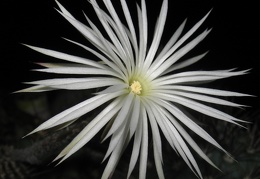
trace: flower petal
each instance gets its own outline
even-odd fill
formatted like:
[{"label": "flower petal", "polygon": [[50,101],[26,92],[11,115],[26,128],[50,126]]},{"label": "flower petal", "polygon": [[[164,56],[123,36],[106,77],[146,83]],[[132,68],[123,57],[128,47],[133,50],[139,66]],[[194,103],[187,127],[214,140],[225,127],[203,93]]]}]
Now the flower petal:
[{"label": "flower petal", "polygon": [[155,152],[159,154],[160,162],[163,162],[162,153],[162,148],[161,139],[157,123],[156,122],[155,113],[154,115],[154,110],[151,106],[151,104],[150,106],[151,101],[145,101],[144,104],[145,108],[147,111],[148,117],[151,127],[152,134],[153,138],[153,142],[154,144],[153,146],[157,148]]},{"label": "flower petal", "polygon": [[160,13],[156,24],[153,40],[150,48],[144,62],[144,69],[145,71],[148,70],[151,64],[158,49],[160,43],[164,28],[166,20],[168,9],[168,0],[164,0],[162,4]]},{"label": "flower petal", "polygon": [[127,25],[128,25],[133,44],[134,50],[136,52],[136,56],[135,59],[139,58],[138,57],[138,55],[137,51],[138,53],[137,37],[134,26],[131,16],[131,15],[125,0],[120,0],[124,15],[124,16],[126,19]]},{"label": "flower petal", "polygon": [[156,58],[153,63],[151,67],[152,69],[154,64],[155,65],[170,49],[175,43],[177,41],[181,34],[183,30],[186,23],[186,18],[183,22],[178,28],[167,43],[164,47],[163,49]]},{"label": "flower petal", "polygon": [[[205,16],[190,29],[187,33],[172,46],[165,55],[154,64],[152,69],[151,70],[150,74],[152,74],[155,70],[156,69],[170,56],[188,39],[201,25],[205,20],[211,11],[209,11]],[[204,33],[197,37],[195,41],[193,40],[195,43],[201,41],[198,39],[205,38],[202,36],[204,36],[206,32],[202,32]],[[162,72],[168,68],[163,67],[165,68],[158,70],[161,72]],[[184,49],[186,49],[185,47]],[[155,76],[157,76],[156,74]]]},{"label": "flower petal", "polygon": [[122,45],[124,49],[123,51],[124,51],[127,59],[127,57],[129,58],[129,62],[133,65],[133,61],[132,61],[134,57],[132,50],[132,48],[128,37],[124,27],[114,8],[111,2],[111,0],[105,0],[104,3],[106,6],[108,10],[108,11],[112,17],[114,22],[115,22],[114,29],[115,30],[117,30],[117,35],[119,38]]},{"label": "flower petal", "polygon": [[198,135],[210,143],[223,151],[228,154],[228,152],[221,147],[210,135],[193,121],[181,111],[176,107],[172,104],[170,104],[167,102],[162,100],[158,100],[158,99],[156,100],[152,100],[156,103],[166,109],[174,116],[185,125]]},{"label": "flower petal", "polygon": [[147,13],[145,0],[141,0],[141,8],[137,5],[138,18],[139,34],[139,54],[137,66],[138,67],[142,68],[144,62],[147,49],[148,28]]},{"label": "flower petal", "polygon": [[54,79],[42,80],[30,82],[25,82],[28,84],[42,85],[56,89],[61,89],[78,90],[96,88],[101,87],[115,85],[119,85],[123,83],[119,80],[115,78],[111,78],[101,77],[100,78],[96,77],[97,78],[91,77],[93,78],[60,78]]},{"label": "flower petal", "polygon": [[54,160],[55,161],[61,158],[63,159],[58,162],[59,165],[62,162],[82,147],[90,140],[92,139],[94,135],[96,135],[105,124],[118,112],[122,105],[122,101],[119,97],[112,102],[104,109],[92,120],[90,122],[75,138],[71,141],[69,145],[66,146],[61,152]]},{"label": "flower petal", "polygon": [[196,94],[189,92],[184,92],[169,90],[157,90],[153,92],[156,92],[158,95],[163,94],[167,94],[175,96],[175,95],[180,96],[184,98],[190,98],[195,100],[204,101],[202,102],[212,103],[216,104],[229,106],[236,107],[245,107],[245,105],[238,104],[225,100],[209,96],[206,95]]},{"label": "flower petal", "polygon": [[137,127],[139,119],[140,119],[140,106],[141,104],[139,96],[135,96],[134,102],[133,105],[133,110],[131,115],[130,124],[129,134],[130,138],[131,138],[134,133],[137,129],[139,127]]},{"label": "flower petal", "polygon": [[148,152],[148,131],[147,116],[145,108],[141,105],[141,119],[140,119],[142,122],[142,137],[141,146],[140,157],[139,174],[139,179],[145,179],[146,177],[147,162]]},{"label": "flower petal", "polygon": [[[86,50],[93,54],[104,63],[111,68],[109,68],[109,69],[114,71],[121,75],[121,78],[126,79],[125,75],[119,67],[114,63],[113,64],[113,59],[112,62],[104,56],[97,51],[90,48],[77,42],[64,38],[66,40],[81,47]],[[102,51],[105,55],[107,53],[103,51]]]},{"label": "flower petal", "polygon": [[232,68],[231,70],[205,71],[195,71],[183,72],[171,75],[165,76],[158,78],[153,81],[154,85],[159,86],[171,84],[187,83],[196,82],[209,81],[221,79],[245,74],[248,70],[238,71],[231,72]]},{"label": "flower petal", "polygon": [[164,75],[175,70],[177,70],[188,66],[193,64],[197,62],[205,56],[208,52],[206,52],[202,54],[188,59],[183,61],[184,62],[181,62],[174,64],[169,68],[162,73],[162,75]]},{"label": "flower petal", "polygon": [[65,53],[60,52],[48,49],[42,48],[37,47],[24,44],[26,46],[36,51],[49,56],[63,60],[76,63],[84,64],[92,66],[99,68],[104,68],[104,66],[94,61],[84,58],[67,54]]},{"label": "flower petal", "polygon": [[102,175],[101,179],[105,179],[110,178],[122,154],[124,146],[125,141],[126,143],[127,132],[125,131],[123,131],[123,135],[121,136],[120,136],[119,140],[112,153],[106,166]]},{"label": "flower petal", "polygon": [[161,85],[163,86],[159,86],[155,88],[160,89],[176,90],[185,91],[194,93],[198,93],[210,95],[217,96],[234,96],[238,97],[247,96],[252,96],[247,94],[235,92],[223,90],[214,89],[201,87],[186,86],[176,85]]},{"label": "flower petal", "polygon": [[160,112],[161,112],[165,115],[176,128],[186,141],[200,156],[202,158],[206,161],[211,165],[217,169],[220,170],[205,154],[196,143],[185,130],[176,120],[173,116],[169,114],[170,113],[165,110],[166,109],[160,108]]},{"label": "flower petal", "polygon": [[[135,127],[137,127],[135,131],[136,131],[135,133],[133,148],[130,160],[128,172],[127,177],[128,179],[133,170],[138,158],[140,152],[142,136],[142,129],[143,129],[142,125],[142,121],[140,120],[136,120],[138,123],[139,124]],[[140,117],[139,119],[141,119]]]},{"label": "flower petal", "polygon": [[194,110],[206,115],[222,120],[235,124],[239,126],[244,127],[236,122],[246,122],[246,121],[238,119],[223,112],[213,108],[197,102],[193,100],[185,98],[178,96],[163,94],[161,94],[159,98],[177,103]]},{"label": "flower petal", "polygon": [[131,93],[129,93],[124,99],[124,103],[119,113],[114,121],[112,126],[107,134],[104,138],[103,140],[105,140],[114,133],[125,120],[127,120],[127,116],[129,113],[130,105],[131,107],[134,95]]},{"label": "flower petal", "polygon": [[43,130],[56,126],[74,119],[79,117],[89,112],[106,102],[120,95],[122,95],[122,92],[117,92],[119,93],[115,93],[106,95],[101,95],[95,96],[84,101],[60,113],[54,116],[48,120],[43,123],[27,135],[27,136],[39,131]]},{"label": "flower petal", "polygon": [[20,90],[19,90],[13,93],[31,92],[43,92],[55,90],[54,88],[49,87],[42,85],[38,85],[34,86]]},{"label": "flower petal", "polygon": [[[203,178],[199,168],[196,161],[193,156],[183,139],[182,137],[176,129],[175,126],[171,125],[167,119],[165,122],[168,123],[168,124],[172,131],[174,136],[176,136],[176,138],[180,146],[180,150],[177,146],[177,148],[180,154],[186,163],[189,167],[194,173],[196,175],[198,174],[201,179]],[[183,154],[184,152],[185,156]],[[187,160],[188,158],[188,162]],[[195,171],[193,170],[195,169]],[[194,166],[194,169],[193,168]]]},{"label": "flower petal", "polygon": [[161,75],[164,71],[168,69],[177,61],[191,50],[207,36],[210,31],[211,30],[205,30],[204,32],[199,35],[198,36],[183,47],[181,48],[169,57],[168,59],[168,56],[166,60],[165,58],[160,59],[160,63],[157,64],[157,66],[153,67],[157,69],[152,69],[148,72],[150,73],[153,79]]}]

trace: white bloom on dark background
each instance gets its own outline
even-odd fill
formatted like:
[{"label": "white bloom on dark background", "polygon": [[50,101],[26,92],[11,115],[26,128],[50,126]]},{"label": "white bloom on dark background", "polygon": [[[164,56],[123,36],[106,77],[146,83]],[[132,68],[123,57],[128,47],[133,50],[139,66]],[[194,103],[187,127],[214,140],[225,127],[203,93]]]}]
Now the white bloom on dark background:
[{"label": "white bloom on dark background", "polygon": [[[103,160],[108,160],[101,179],[110,178],[126,146],[133,138],[133,147],[127,177],[129,177],[139,158],[139,179],[145,179],[148,151],[148,137],[150,132],[153,148],[154,160],[159,178],[164,178],[162,165],[163,159],[161,133],[166,139],[170,145],[183,159],[192,171],[200,178],[203,178],[199,168],[192,154],[190,148],[211,165],[217,168],[185,130],[191,130],[206,141],[228,154],[208,133],[191,119],[179,106],[196,111],[205,115],[241,126],[238,122],[245,122],[210,106],[207,103],[236,107],[244,106],[223,99],[223,97],[234,96],[249,96],[240,93],[202,87],[195,85],[216,80],[245,74],[248,71],[234,71],[234,69],[227,70],[175,72],[196,62],[206,55],[206,53],[178,62],[180,59],[202,41],[210,33],[208,29],[191,39],[191,37],[206,19],[209,13],[207,14],[188,31],[183,32],[186,20],[179,27],[165,45],[160,44],[166,20],[168,7],[168,1],[164,0],[154,30],[153,38],[148,46],[148,21],[145,0],[141,0],[141,4],[137,6],[138,26],[134,25],[129,9],[125,0],[120,0],[124,18],[119,17],[110,0],[103,0],[106,10],[102,10],[96,0],[90,1],[104,30],[100,30],[85,14],[88,26],[75,19],[62,5],[57,2],[59,8],[58,12],[78,30],[94,47],[94,48],[66,39],[70,42],[83,48],[97,57],[101,61],[71,55],[62,52],[26,45],[30,48],[43,54],[62,60],[68,63],[40,63],[47,68],[37,70],[49,73],[82,75],[86,77],[64,78],[58,78],[28,82],[34,85],[19,92],[40,92],[61,89],[71,90],[102,89],[90,98],[54,116],[36,128],[30,134],[64,124],[70,124],[85,114],[101,106],[106,105],[102,110],[61,152],[55,160],[64,161],[87,143],[105,126],[107,132],[103,140],[110,138],[109,147]],[[158,49],[159,45],[164,47],[160,50]],[[122,20],[127,22],[123,25]]]}]

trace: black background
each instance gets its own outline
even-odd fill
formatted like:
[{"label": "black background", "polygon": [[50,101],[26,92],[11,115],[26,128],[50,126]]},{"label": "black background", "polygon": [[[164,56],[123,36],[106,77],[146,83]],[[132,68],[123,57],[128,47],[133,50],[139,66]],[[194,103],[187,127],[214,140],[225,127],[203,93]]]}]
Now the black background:
[{"label": "black background", "polygon": [[[210,15],[196,34],[207,28],[213,28],[208,37],[189,54],[194,55],[210,50],[205,58],[190,68],[192,69],[215,70],[235,68],[239,70],[250,69],[250,73],[244,76],[235,77],[217,84],[216,88],[221,87],[221,88],[250,94],[260,96],[260,86],[259,79],[260,75],[259,54],[259,50],[260,16],[257,1],[250,0],[246,1],[196,0],[170,0],[169,5],[169,11],[162,43],[167,41],[170,36],[186,17],[188,18],[187,25],[184,31],[186,31],[206,14],[209,10],[213,9]],[[0,97],[1,110],[6,114],[17,113],[17,108],[11,106],[22,96],[11,93],[25,87],[22,82],[46,78],[46,74],[34,72],[30,70],[38,67],[34,62],[42,62],[51,61],[52,59],[33,51],[22,45],[22,43],[43,47],[87,57],[88,53],[63,40],[61,37],[65,37],[83,43],[88,44],[85,40],[55,9],[57,6],[54,0],[1,0],[0,5],[1,9],[0,14],[0,42],[1,46],[0,51]],[[95,16],[91,7],[87,0],[60,0],[59,2],[65,6],[76,18],[83,22],[86,22],[83,15],[82,10],[94,21]],[[23,129],[23,122],[19,121],[13,115],[12,118],[12,124],[18,123],[23,130],[19,132],[15,131],[17,128],[8,131],[8,135],[15,134],[10,140],[1,140],[2,145],[10,145],[15,141],[19,141],[21,137],[40,123],[35,121],[30,127]],[[147,0],[148,16],[151,28],[159,12],[160,0],[155,1]],[[242,100],[243,104],[253,106],[248,110],[259,111],[259,98],[255,97]],[[135,14],[135,7],[134,2],[129,0],[129,6]],[[70,107],[69,106],[52,109],[51,113],[55,114],[63,108]],[[30,99],[36,97],[32,94],[26,94],[21,97],[26,98],[31,95]],[[151,29],[150,36],[154,32]],[[2,128],[6,127],[1,124]]]},{"label": "black background", "polygon": [[[230,68],[247,69],[252,68],[251,74],[241,78],[234,78],[235,88],[240,88],[251,94],[257,94],[260,88],[257,80],[259,73],[258,57],[259,43],[259,12],[255,1],[215,1],[192,0],[175,0],[169,2],[169,11],[166,29],[165,30],[164,41],[171,35],[179,24],[186,18],[188,18],[186,30],[206,14],[209,10],[214,8],[207,20],[198,32],[202,32],[205,28],[214,28],[205,41],[194,50],[196,53],[210,50],[210,52],[201,65],[213,69],[223,69]],[[0,69],[1,73],[1,90],[8,93],[21,88],[20,83],[23,81],[29,81],[36,78],[36,73],[30,74],[29,70],[34,67],[33,62],[43,61],[47,59],[21,45],[23,43],[64,51],[69,50],[74,47],[60,38],[65,37],[76,41],[85,42],[81,35],[53,9],[57,6],[53,0],[40,0],[36,1],[32,0],[21,1],[9,0],[1,0],[1,34],[0,38],[1,47],[0,52],[1,65]],[[91,18],[95,18],[92,10],[88,2],[84,0],[70,1],[63,0],[59,1],[77,18],[85,22],[82,10]],[[152,26],[156,17],[159,13],[160,1],[152,1],[147,3],[149,18]],[[74,48],[71,53],[77,54],[79,48]],[[130,3],[132,9],[135,9],[134,3]],[[150,30],[150,34],[154,33]]]}]

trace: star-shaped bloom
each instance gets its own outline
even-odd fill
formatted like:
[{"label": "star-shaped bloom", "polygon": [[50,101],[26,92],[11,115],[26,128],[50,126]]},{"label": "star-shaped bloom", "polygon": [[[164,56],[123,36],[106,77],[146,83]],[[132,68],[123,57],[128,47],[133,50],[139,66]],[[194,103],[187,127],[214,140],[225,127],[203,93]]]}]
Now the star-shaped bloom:
[{"label": "star-shaped bloom", "polygon": [[164,178],[163,167],[162,136],[166,139],[172,148],[186,163],[189,167],[198,177],[203,178],[198,165],[190,150],[192,149],[207,162],[217,168],[187,132],[187,128],[217,148],[228,154],[206,131],[190,118],[187,112],[192,110],[202,114],[240,126],[243,121],[212,107],[207,104],[213,104],[236,107],[244,106],[225,100],[224,97],[237,96],[250,96],[242,93],[207,88],[200,85],[203,83],[244,74],[248,71],[221,70],[211,71],[187,71],[179,72],[184,68],[195,63],[206,55],[206,53],[187,59],[181,59],[205,38],[211,30],[207,29],[195,37],[191,38],[208,16],[209,12],[189,30],[184,32],[185,20],[173,34],[166,44],[160,44],[164,29],[167,16],[168,0],[163,0],[158,18],[155,26],[151,43],[148,39],[148,22],[146,4],[144,0],[137,4],[137,24],[133,23],[130,11],[125,0],[120,0],[123,17],[119,16],[110,0],[103,1],[106,10],[102,10],[99,3],[94,0],[89,0],[103,28],[98,28],[85,14],[88,26],[77,20],[57,1],[59,8],[58,12],[84,36],[92,44],[92,48],[66,38],[70,42],[84,49],[95,56],[98,60],[76,56],[48,49],[26,45],[30,48],[41,53],[64,61],[64,63],[40,63],[47,68],[37,70],[43,72],[60,74],[81,75],[73,78],[59,78],[42,80],[30,82],[33,86],[19,92],[40,92],[60,89],[75,90],[100,89],[92,97],[54,116],[36,128],[30,134],[64,124],[70,124],[82,116],[101,106],[104,108],[89,123],[61,152],[55,160],[64,161],[90,141],[102,128],[106,127],[104,140],[111,138],[104,160],[108,160],[101,179],[110,178],[126,146],[133,140],[133,145],[127,177],[129,178],[139,158],[139,178],[144,179],[146,175],[148,152],[148,142],[150,133],[152,142],[155,165],[159,178]]}]

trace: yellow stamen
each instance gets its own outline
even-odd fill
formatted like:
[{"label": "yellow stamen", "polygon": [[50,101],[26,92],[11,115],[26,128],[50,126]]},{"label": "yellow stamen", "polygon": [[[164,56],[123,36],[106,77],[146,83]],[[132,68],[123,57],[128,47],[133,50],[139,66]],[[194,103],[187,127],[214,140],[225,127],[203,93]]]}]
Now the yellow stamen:
[{"label": "yellow stamen", "polygon": [[130,87],[132,92],[139,95],[140,94],[141,94],[142,87],[139,81],[133,81],[133,82]]}]

